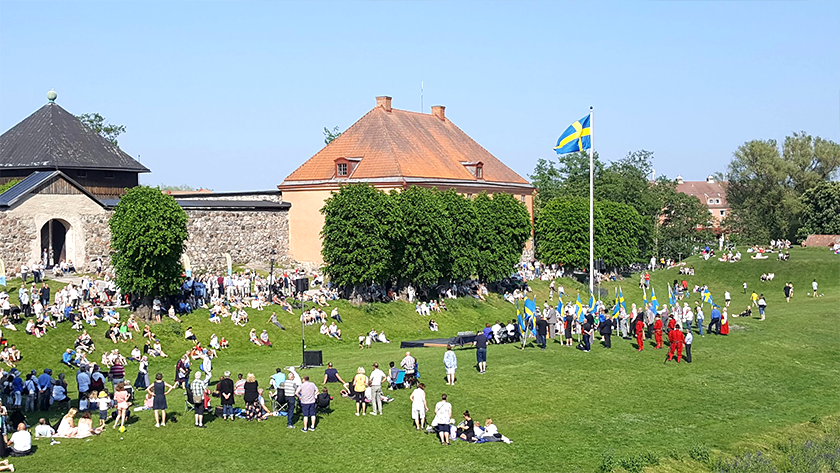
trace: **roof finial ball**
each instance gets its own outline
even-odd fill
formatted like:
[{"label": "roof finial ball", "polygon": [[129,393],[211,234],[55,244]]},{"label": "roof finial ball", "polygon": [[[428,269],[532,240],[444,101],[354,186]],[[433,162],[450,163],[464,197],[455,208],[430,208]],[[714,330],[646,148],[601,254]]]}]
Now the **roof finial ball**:
[{"label": "roof finial ball", "polygon": [[57,97],[57,94],[52,88],[47,94],[48,101],[51,103],[54,103]]}]

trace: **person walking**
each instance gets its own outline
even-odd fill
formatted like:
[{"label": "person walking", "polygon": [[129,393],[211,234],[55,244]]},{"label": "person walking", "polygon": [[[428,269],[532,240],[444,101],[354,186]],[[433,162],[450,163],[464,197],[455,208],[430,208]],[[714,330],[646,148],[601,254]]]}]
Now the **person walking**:
[{"label": "person walking", "polygon": [[792,283],[787,283],[784,287],[784,294],[787,302],[789,303],[792,295],[793,289]]},{"label": "person walking", "polygon": [[815,278],[812,283],[813,297],[817,297],[818,291],[818,284]]},{"label": "person walking", "polygon": [[425,429],[425,417],[428,410],[424,383],[419,383],[418,385],[410,395],[410,400],[412,404],[412,418],[415,424],[416,430]]},{"label": "person walking", "polygon": [[297,389],[295,395],[300,399],[303,424],[302,432],[315,431],[315,425],[316,421],[315,408],[316,398],[318,394],[318,389],[316,385],[309,380],[309,375],[303,377],[303,383]]},{"label": "person walking", "polygon": [[112,427],[117,429],[117,424],[120,424],[119,430],[124,433],[125,429],[125,423],[130,405],[129,401],[129,395],[125,387],[125,382],[121,382],[116,385],[114,396],[114,402],[116,403],[117,411],[117,416]]},{"label": "person walking", "polygon": [[686,332],[684,339],[686,358],[687,364],[692,362],[691,350],[691,346],[693,342],[693,335],[690,330]]},{"label": "person walking", "polygon": [[663,325],[660,314],[657,314],[654,324],[654,332],[655,344],[654,348],[659,349],[663,348],[663,336],[662,338],[663,330]]},{"label": "person walking", "polygon": [[[711,313],[711,319],[710,323],[707,328],[707,330],[710,334],[713,333],[720,335],[721,319],[721,312],[717,306],[713,306]],[[714,326],[717,330],[712,330]]]},{"label": "person walking", "polygon": [[724,293],[725,307],[729,307],[730,306],[731,298],[731,294],[727,289]]},{"label": "person walking", "polygon": [[594,328],[588,317],[582,325],[583,343],[583,352],[589,352],[591,348],[591,343],[594,332]]},{"label": "person walking", "polygon": [[157,373],[155,376],[155,382],[147,388],[147,392],[154,395],[153,402],[153,410],[156,423],[155,427],[165,426],[167,405],[166,396],[174,387],[163,381],[163,377],[162,373]]},{"label": "person walking", "polygon": [[746,294],[747,288],[748,286],[746,281],[744,281],[743,284],[743,294]]},{"label": "person walking", "polygon": [[704,324],[704,314],[701,305],[695,300],[696,315],[699,332],[700,336],[704,336],[703,332]]},{"label": "person walking", "polygon": [[757,304],[757,305],[759,309],[760,316],[760,320],[763,321],[765,320],[765,313],[767,304],[763,293],[758,297]]},{"label": "person walking", "polygon": [[382,384],[387,378],[386,374],[379,368],[379,365],[376,361],[373,365],[373,370],[369,378],[369,384],[371,389],[372,415],[374,416],[383,414],[382,407]]},{"label": "person walking", "polygon": [[457,357],[452,349],[451,345],[447,345],[447,348],[443,358],[443,362],[445,367],[446,377],[446,385],[454,385],[455,381],[455,374],[457,367]]},{"label": "person walking", "polygon": [[643,351],[643,346],[645,326],[642,316],[638,315],[635,322],[635,331],[637,342],[637,351]]},{"label": "person walking", "polygon": [[682,344],[684,340],[683,334],[679,325],[676,329],[669,331],[668,335],[669,339],[669,353],[665,361],[665,363],[672,360],[675,351],[677,355],[677,363],[679,363],[682,355],[683,348]]}]

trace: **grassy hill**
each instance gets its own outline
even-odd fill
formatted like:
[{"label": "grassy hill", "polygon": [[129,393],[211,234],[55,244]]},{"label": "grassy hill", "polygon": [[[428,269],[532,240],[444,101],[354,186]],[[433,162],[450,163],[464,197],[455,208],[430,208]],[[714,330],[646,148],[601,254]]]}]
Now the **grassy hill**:
[{"label": "grassy hill", "polygon": [[[840,410],[840,345],[837,337],[840,297],[840,259],[822,248],[795,249],[789,262],[747,260],[733,264],[690,258],[697,275],[687,278],[690,286],[707,283],[719,304],[727,287],[733,293],[732,307],[740,312],[749,300],[741,291],[743,281],[767,295],[767,320],[732,318],[730,336],[694,336],[694,364],[664,364],[665,350],[634,351],[630,341],[615,339],[611,351],[596,345],[589,354],[553,342],[545,352],[532,348],[521,351],[510,345],[489,347],[487,375],[476,374],[473,348],[458,349],[458,384],[445,387],[441,348],[415,349],[431,405],[447,392],[456,414],[468,408],[478,421],[490,416],[513,444],[439,446],[435,439],[412,429],[407,391],[386,392],[394,397],[382,417],[355,417],[353,404],[333,390],[335,412],[320,417],[318,430],[312,434],[286,429],[283,417],[260,423],[209,421],[207,430],[194,429],[189,416],[156,430],[150,412],[132,413],[131,423],[124,435],[111,430],[89,441],[65,439],[58,446],[39,441],[36,455],[14,461],[19,471],[246,471],[250,472],[304,470],[316,472],[348,470],[413,471],[430,468],[440,471],[597,471],[606,454],[631,471],[657,458],[645,471],[709,471],[709,464],[760,449],[769,451],[791,438],[813,438],[835,424]],[[296,315],[277,312],[287,331],[266,323],[271,311],[249,311],[251,322],[246,328],[208,323],[206,310],[187,316],[182,324],[167,321],[154,328],[172,358],[152,361],[151,373],[159,371],[171,382],[177,357],[191,346],[181,338],[188,324],[205,345],[212,333],[229,338],[231,345],[214,363],[214,374],[255,372],[262,387],[276,368],[301,364],[301,328]],[[374,304],[358,307],[339,301],[345,342],[330,340],[311,326],[306,329],[307,346],[324,352],[324,362],[332,361],[346,380],[358,367],[401,360],[400,340],[434,337],[423,318],[407,303]],[[486,322],[515,318],[515,308],[494,295],[486,302],[465,299],[448,302],[449,312],[434,315],[443,337],[480,327]],[[77,333],[65,324],[40,339],[4,330],[4,335],[23,351],[21,370],[52,368],[55,373],[71,371],[59,363],[62,350],[70,346]],[[360,351],[355,336],[371,329],[384,330],[393,343]],[[637,274],[627,280],[603,285],[611,293],[619,283],[628,303],[642,301]],[[661,302],[667,302],[667,283],[678,277],[675,270],[655,271],[651,279]],[[268,328],[274,347],[256,347],[247,341],[250,328]],[[175,390],[169,396],[170,415],[183,413],[183,391]],[[103,338],[105,327],[92,328],[98,349],[92,360],[113,344]],[[796,293],[789,304],[783,300],[782,286],[792,280]],[[538,302],[547,298],[547,282],[533,282]],[[820,282],[821,298],[806,297],[813,278]],[[762,272],[775,272],[776,280],[765,284],[758,281]],[[320,382],[323,368],[304,371]],[[127,379],[135,379],[136,363],[127,367]],[[53,420],[63,412],[51,411],[48,415]],[[133,345],[119,345],[126,355]],[[75,396],[75,382],[70,382],[70,394]]]}]

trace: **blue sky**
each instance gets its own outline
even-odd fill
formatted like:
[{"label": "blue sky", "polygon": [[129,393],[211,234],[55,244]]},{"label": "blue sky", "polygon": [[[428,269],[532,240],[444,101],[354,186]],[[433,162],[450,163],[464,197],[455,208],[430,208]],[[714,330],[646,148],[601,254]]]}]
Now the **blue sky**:
[{"label": "blue sky", "polygon": [[654,151],[657,174],[697,179],[725,169],[735,148],[749,139],[778,139],[800,130],[840,142],[840,2],[467,2],[463,3],[321,2],[4,2],[0,2],[0,130],[5,131],[43,105],[50,87],[58,91],[58,103],[74,114],[97,112],[129,130],[119,141],[122,148],[154,171],[140,179],[147,184],[187,184],[221,191],[271,188],[322,147],[324,126],[345,129],[374,106],[376,95],[392,95],[394,108],[420,110],[420,81],[424,83],[425,111],[438,104],[447,106],[447,117],[522,176],[529,175],[539,157],[554,159],[552,148],[560,132],[594,106],[594,146],[604,159],[616,159],[637,148]]}]

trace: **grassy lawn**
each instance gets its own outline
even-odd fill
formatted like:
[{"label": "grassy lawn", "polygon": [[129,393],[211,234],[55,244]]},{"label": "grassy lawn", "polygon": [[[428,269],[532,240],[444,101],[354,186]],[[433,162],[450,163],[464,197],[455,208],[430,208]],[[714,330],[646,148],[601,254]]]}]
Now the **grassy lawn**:
[{"label": "grassy lawn", "polygon": [[[743,280],[768,296],[767,320],[732,318],[729,337],[694,335],[693,364],[662,364],[667,352],[649,348],[638,354],[628,341],[615,337],[611,351],[596,345],[589,354],[554,343],[545,352],[532,348],[521,351],[510,345],[489,347],[487,375],[476,374],[474,349],[458,349],[458,384],[445,387],[441,348],[415,349],[431,408],[442,392],[448,393],[456,415],[468,408],[477,420],[492,417],[502,433],[514,440],[512,445],[499,444],[439,446],[435,439],[412,429],[407,391],[385,392],[395,397],[381,417],[355,417],[353,404],[332,385],[334,413],[320,417],[316,433],[285,429],[285,418],[273,418],[261,423],[208,421],[208,429],[194,429],[191,414],[156,430],[151,412],[132,413],[127,431],[122,435],[111,429],[90,441],[62,439],[60,446],[39,440],[37,454],[13,461],[20,471],[242,471],[255,472],[304,470],[312,472],[352,470],[409,471],[433,468],[437,471],[596,471],[606,450],[621,458],[648,452],[662,461],[644,471],[707,471],[706,466],[687,457],[690,446],[704,445],[718,458],[767,447],[821,422],[836,423],[840,408],[840,311],[840,259],[824,249],[795,249],[789,262],[747,260],[734,264],[690,258],[697,275],[687,278],[690,286],[708,283],[717,302],[722,304],[724,288],[733,292],[732,312],[743,310],[749,298],[740,291]],[[151,373],[161,371],[171,383],[177,357],[190,347],[181,337],[188,324],[205,345],[212,333],[229,338],[232,347],[214,361],[214,374],[254,372],[264,387],[275,368],[301,364],[300,325],[296,317],[284,312],[278,316],[288,330],[282,331],[266,323],[271,311],[249,311],[251,322],[246,328],[234,327],[226,318],[220,326],[207,322],[207,311],[197,311],[179,324],[167,321],[154,328],[171,358],[152,360]],[[345,379],[351,378],[357,367],[400,360],[405,350],[399,349],[399,340],[436,337],[409,303],[355,307],[339,301],[345,342],[328,339],[311,326],[306,331],[308,348],[323,350],[325,363],[331,360]],[[37,340],[20,332],[3,331],[10,342],[18,345],[24,357],[20,370],[51,368],[68,374],[70,396],[76,395],[72,371],[59,363],[62,350],[71,346],[76,333],[66,323]],[[447,302],[449,312],[435,315],[442,337],[481,327],[486,322],[515,317],[515,308],[494,295],[488,302],[462,300]],[[371,329],[384,330],[393,343],[359,351],[355,336]],[[675,270],[654,272],[652,279],[660,302],[667,302],[667,283],[678,277]],[[275,346],[268,348],[248,344],[248,329],[268,329]],[[637,274],[621,283],[628,304],[642,300]],[[113,345],[104,339],[105,326],[92,329],[97,346],[93,361]],[[170,416],[183,414],[183,391],[175,390],[169,396]],[[796,285],[791,303],[785,303],[781,287],[790,280]],[[807,297],[812,279],[817,278],[824,298]],[[538,303],[547,297],[547,283],[534,282]],[[759,283],[763,271],[777,274],[773,282]],[[320,383],[324,368],[304,371]],[[128,366],[126,378],[133,381],[137,367]],[[133,345],[119,345],[125,355]],[[49,418],[56,419],[62,412],[50,411]],[[14,280],[8,287],[17,299]],[[41,412],[28,417],[35,424]]]}]

